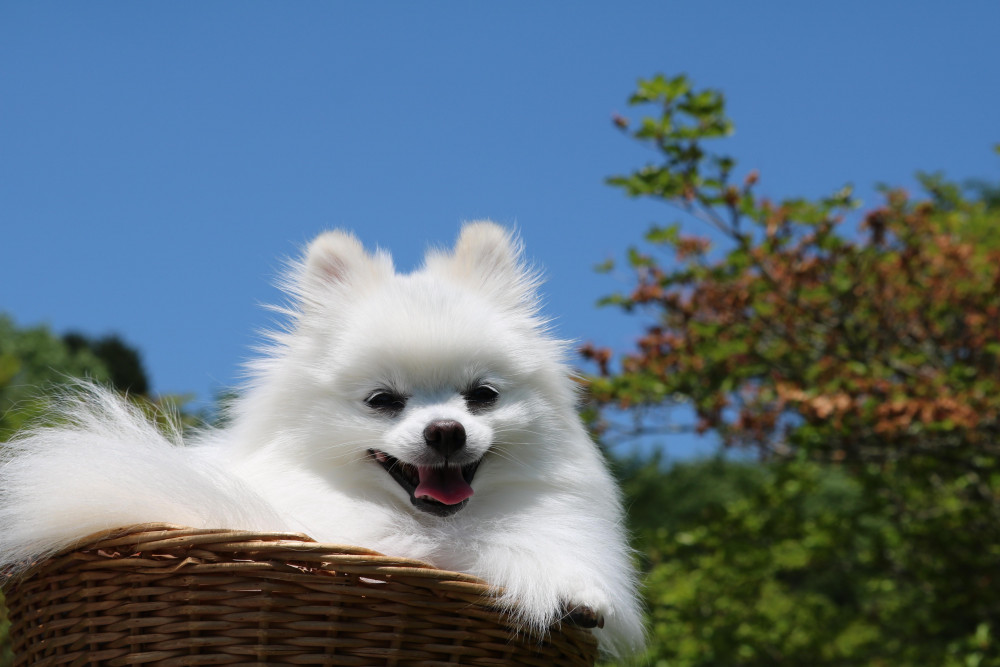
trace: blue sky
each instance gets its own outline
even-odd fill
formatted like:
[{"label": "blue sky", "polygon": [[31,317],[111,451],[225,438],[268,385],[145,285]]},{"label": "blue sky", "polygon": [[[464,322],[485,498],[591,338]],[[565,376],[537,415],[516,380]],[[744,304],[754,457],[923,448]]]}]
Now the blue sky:
[{"label": "blue sky", "polygon": [[[325,227],[350,227],[367,244],[391,249],[401,269],[417,266],[427,245],[451,244],[462,220],[488,218],[519,226],[531,257],[547,270],[546,303],[561,336],[627,349],[642,321],[593,306],[599,297],[627,286],[627,274],[597,275],[592,266],[623,254],[653,221],[672,222],[675,213],[655,203],[630,201],[602,180],[641,165],[652,156],[617,132],[610,124],[641,76],[687,73],[698,85],[723,89],[738,131],[726,144],[743,169],[760,169],[762,191],[774,196],[826,194],[849,182],[870,203],[877,181],[912,186],[915,170],[943,170],[954,178],[1000,178],[1000,163],[989,148],[1000,139],[1000,2],[962,2],[580,2],[188,2],[4,2],[0,9],[0,305],[22,325],[46,323],[58,332],[118,333],[141,349],[157,392],[194,392],[204,401],[236,381],[259,331],[271,320],[259,305],[281,299],[272,285],[283,260]],[[672,455],[710,446],[687,438],[669,444]]]}]

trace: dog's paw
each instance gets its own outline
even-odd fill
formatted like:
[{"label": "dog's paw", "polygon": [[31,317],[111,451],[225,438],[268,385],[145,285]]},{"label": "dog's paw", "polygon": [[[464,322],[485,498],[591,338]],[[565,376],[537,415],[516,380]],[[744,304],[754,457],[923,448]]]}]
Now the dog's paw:
[{"label": "dog's paw", "polygon": [[587,605],[563,602],[561,613],[561,619],[572,625],[582,628],[603,628],[605,624],[604,615]]}]

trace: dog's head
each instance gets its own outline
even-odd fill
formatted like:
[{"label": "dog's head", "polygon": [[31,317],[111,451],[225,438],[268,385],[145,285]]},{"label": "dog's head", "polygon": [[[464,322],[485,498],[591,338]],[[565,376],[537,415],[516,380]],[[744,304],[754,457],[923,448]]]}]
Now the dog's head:
[{"label": "dog's head", "polygon": [[[508,476],[543,475],[545,451],[544,432],[558,427],[556,415],[572,414],[573,392],[562,362],[566,345],[548,336],[536,310],[536,274],[524,264],[519,243],[509,232],[491,223],[466,224],[453,251],[430,251],[421,271],[397,275],[386,252],[367,253],[353,235],[335,230],[314,240],[289,287],[298,302],[293,328],[283,336],[284,358],[295,362],[271,365],[270,375],[284,375],[284,386],[302,383],[289,407],[301,420],[288,426],[304,435],[316,463],[336,476],[351,468],[357,480],[336,479],[341,486],[355,483],[362,494],[370,489],[363,480],[375,475],[380,489],[424,512],[439,516],[452,516],[467,505],[472,495]],[[363,461],[363,467],[343,466]]]}]

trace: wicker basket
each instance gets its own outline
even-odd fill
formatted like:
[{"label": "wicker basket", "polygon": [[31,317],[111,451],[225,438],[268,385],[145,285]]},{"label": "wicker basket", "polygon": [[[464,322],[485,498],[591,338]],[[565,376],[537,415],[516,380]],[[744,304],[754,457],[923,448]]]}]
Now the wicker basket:
[{"label": "wicker basket", "polygon": [[525,636],[509,626],[493,604],[487,584],[469,575],[439,570],[420,562],[387,557],[365,549],[319,544],[301,535],[189,529],[159,524],[138,526],[93,537],[84,545],[41,562],[6,587],[16,665],[48,666],[53,665],[329,665],[594,665],[597,642],[588,630],[557,623],[544,638]]}]

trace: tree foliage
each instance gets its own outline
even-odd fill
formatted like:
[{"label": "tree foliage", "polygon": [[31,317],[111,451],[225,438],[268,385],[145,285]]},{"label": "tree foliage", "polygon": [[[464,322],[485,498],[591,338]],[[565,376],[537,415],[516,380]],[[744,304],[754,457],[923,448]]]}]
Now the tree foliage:
[{"label": "tree foliage", "polygon": [[10,622],[2,593],[0,593],[0,667],[11,667],[13,660],[12,643],[9,634]]},{"label": "tree foliage", "polygon": [[[965,611],[961,605],[970,599],[969,589],[990,585],[981,580],[995,555],[979,553],[980,537],[965,530],[963,513],[948,494],[936,499],[952,506],[933,522],[921,525],[911,520],[903,521],[878,498],[870,495],[862,481],[840,468],[807,460],[757,466],[755,476],[744,476],[753,466],[716,460],[706,464],[678,464],[656,476],[651,469],[625,485],[630,499],[647,496],[650,489],[661,489],[664,497],[682,497],[691,489],[696,497],[679,507],[660,505],[661,519],[650,521],[654,507],[633,515],[644,560],[651,641],[650,652],[638,664],[677,665],[923,665],[964,666],[996,664],[998,651],[987,593],[980,591],[978,609]],[[735,474],[751,484],[727,484]],[[947,549],[942,543],[958,537]],[[633,497],[638,486],[646,493]]]},{"label": "tree foliage", "polygon": [[[699,431],[716,433],[726,445],[754,448],[774,473],[774,481],[714,515],[711,521],[647,542],[651,562],[650,599],[657,644],[653,654],[671,664],[992,664],[1000,660],[995,634],[1000,604],[991,592],[1000,576],[1000,213],[994,188],[980,182],[971,192],[934,175],[921,175],[922,196],[885,188],[881,205],[860,216],[849,186],[817,201],[765,198],[756,170],[736,176],[736,160],[709,149],[732,130],[720,92],[695,90],[685,77],[642,80],[630,103],[652,113],[634,122],[618,116],[617,127],[655,150],[660,161],[609,181],[629,194],[662,200],[713,232],[690,235],[682,223],[654,227],[646,236],[647,247],[628,252],[636,283],[630,293],[614,295],[604,302],[654,316],[636,349],[616,361],[607,349],[583,348],[602,372],[589,383],[592,396],[604,406],[649,411],[680,400],[696,411]],[[827,477],[846,480],[850,500],[806,511]]]},{"label": "tree foliage", "polygon": [[71,332],[62,336],[62,341],[71,353],[78,354],[82,351],[89,351],[107,367],[109,383],[118,389],[132,394],[147,395],[150,389],[150,384],[138,351],[127,344],[118,335],[110,335],[99,338],[91,338],[77,332]]},{"label": "tree foliage", "polygon": [[42,396],[54,387],[67,384],[73,378],[89,378],[99,382],[108,382],[112,375],[106,362],[100,358],[86,338],[79,336],[75,344],[69,345],[45,326],[21,328],[8,316],[0,314],[0,442],[5,441],[28,421],[38,417],[43,408]]}]

